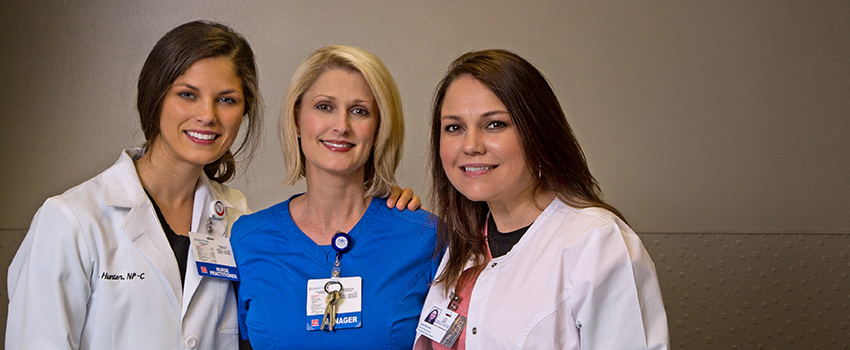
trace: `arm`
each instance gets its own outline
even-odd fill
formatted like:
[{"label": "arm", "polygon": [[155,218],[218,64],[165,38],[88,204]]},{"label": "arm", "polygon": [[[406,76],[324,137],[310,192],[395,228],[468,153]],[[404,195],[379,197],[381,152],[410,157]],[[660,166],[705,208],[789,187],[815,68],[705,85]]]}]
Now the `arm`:
[{"label": "arm", "polygon": [[8,279],[9,306],[6,335],[6,349],[74,349],[79,348],[88,302],[91,295],[90,277],[92,269],[89,248],[82,234],[82,230],[68,207],[58,200],[49,199],[36,215],[26,236],[9,268]]},{"label": "arm", "polygon": [[407,207],[407,210],[415,211],[421,207],[421,202],[419,197],[414,194],[412,189],[408,188],[402,189],[398,186],[393,186],[391,193],[387,199],[387,207],[391,208],[395,207],[399,210],[403,210]]},{"label": "arm", "polygon": [[620,227],[621,223],[612,223],[601,227],[594,227],[583,235],[583,247],[573,272],[577,297],[572,304],[579,330],[581,349],[668,349],[669,340],[666,315],[654,266],[638,237],[627,227]]}]

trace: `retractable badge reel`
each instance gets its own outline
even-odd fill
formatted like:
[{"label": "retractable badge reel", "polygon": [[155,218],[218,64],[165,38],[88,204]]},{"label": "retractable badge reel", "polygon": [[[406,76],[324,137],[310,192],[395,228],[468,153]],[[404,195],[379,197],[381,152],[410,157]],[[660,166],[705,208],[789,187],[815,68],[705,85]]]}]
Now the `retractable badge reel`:
[{"label": "retractable badge reel", "polygon": [[[216,235],[216,226],[224,226],[222,225],[217,225],[224,217],[226,212],[226,208],[223,202],[218,199],[210,203],[209,210],[209,215],[206,221],[205,232],[201,233],[190,232],[189,234],[196,263],[199,275],[236,281],[239,280],[235,261],[229,239],[223,235]],[[220,227],[220,231],[224,232],[224,227]]]}]

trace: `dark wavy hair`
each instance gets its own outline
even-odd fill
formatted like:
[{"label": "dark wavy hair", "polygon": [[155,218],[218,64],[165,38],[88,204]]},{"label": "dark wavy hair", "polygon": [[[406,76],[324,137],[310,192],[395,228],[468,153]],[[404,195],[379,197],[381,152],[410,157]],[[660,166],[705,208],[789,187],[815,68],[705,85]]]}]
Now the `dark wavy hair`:
[{"label": "dark wavy hair", "polygon": [[438,251],[449,247],[450,257],[445,269],[434,282],[443,283],[446,292],[457,286],[461,273],[469,260],[474,261],[478,269],[483,268],[487,256],[483,230],[489,210],[487,203],[471,201],[456,189],[448,179],[440,158],[441,116],[442,105],[448,88],[458,78],[468,76],[474,78],[493,92],[506,107],[512,122],[517,128],[529,172],[536,175],[533,194],[555,193],[561,201],[575,207],[602,207],[623,218],[619,211],[602,201],[600,189],[596,180],[590,173],[585,157],[547,80],[532,64],[514,53],[503,50],[484,50],[466,53],[455,60],[437,87],[432,109],[430,158],[432,175],[431,198],[434,203],[433,208],[444,224],[438,227],[439,243]]},{"label": "dark wavy hair", "polygon": [[206,58],[226,57],[231,60],[242,83],[245,106],[243,116],[247,117],[247,128],[244,139],[234,152],[228,151],[220,158],[204,167],[204,172],[211,180],[222,183],[231,179],[236,170],[234,156],[245,150],[247,154],[247,160],[251,158],[257,147],[262,118],[262,101],[259,93],[257,71],[254,54],[246,39],[226,25],[208,21],[192,21],[179,26],[166,33],[156,44],[149,54],[140,73],[138,84],[137,107],[146,141],[144,146],[147,150],[160,134],[160,118],[164,98],[176,79],[187,71],[192,64]]}]

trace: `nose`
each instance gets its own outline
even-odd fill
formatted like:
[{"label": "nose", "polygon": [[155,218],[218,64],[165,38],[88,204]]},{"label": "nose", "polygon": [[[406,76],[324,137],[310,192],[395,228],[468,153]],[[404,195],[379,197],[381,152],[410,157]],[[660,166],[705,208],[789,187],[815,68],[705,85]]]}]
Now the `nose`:
[{"label": "nose", "polygon": [[346,135],[350,130],[350,119],[346,113],[338,113],[334,117],[333,130],[340,135]]},{"label": "nose", "polygon": [[478,155],[486,153],[486,148],[484,147],[482,135],[480,131],[474,129],[470,129],[464,136],[463,143],[463,150],[465,154],[470,155]]},{"label": "nose", "polygon": [[218,119],[218,112],[217,107],[215,101],[209,101],[211,102],[199,103],[198,105],[198,109],[196,112],[196,119],[206,125],[210,125],[216,123]]}]

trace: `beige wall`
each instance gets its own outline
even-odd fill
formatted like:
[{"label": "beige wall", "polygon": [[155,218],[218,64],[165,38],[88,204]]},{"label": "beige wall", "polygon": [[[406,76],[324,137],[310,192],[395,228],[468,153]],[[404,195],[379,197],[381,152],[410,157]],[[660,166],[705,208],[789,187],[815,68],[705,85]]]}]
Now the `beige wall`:
[{"label": "beige wall", "polygon": [[38,2],[7,0],[0,15],[2,94],[0,101],[0,176],[4,188],[0,197],[0,228],[25,228],[42,201],[94,175],[115,161],[120,149],[141,143],[134,108],[135,80],[148,51],[164,32],[185,21],[202,18],[226,22],[247,36],[257,52],[261,84],[267,107],[265,139],[258,157],[233,184],[248,194],[252,208],[262,209],[301,190],[279,186],[283,169],[275,129],[283,87],[299,61],[315,48],[334,43],[359,46],[378,54],[391,69],[402,91],[408,129],[405,155],[399,174],[400,182],[425,196],[428,189],[425,167],[427,114],[434,87],[451,60],[467,50],[498,47],[513,50],[536,64],[551,81],[608,199],[625,213],[637,231],[676,232],[850,232],[850,160],[850,63],[850,5],[846,2],[815,2],[777,1],[711,2],[557,1],[543,2],[421,1],[417,2],[277,1],[240,3],[229,1],[156,1],[136,2],[94,1]]},{"label": "beige wall", "polygon": [[[393,73],[402,92],[407,125],[405,154],[398,181],[427,196],[427,118],[432,90],[451,60],[467,50],[498,47],[515,51],[539,67],[554,87],[608,200],[626,214],[637,232],[678,233],[850,233],[850,63],[850,3],[781,1],[697,2],[651,1],[420,1],[416,2],[326,1],[37,1],[5,0],[0,13],[0,190],[0,245],[5,263],[43,200],[92,177],[117,159],[119,150],[142,142],[134,106],[136,77],[149,50],[160,36],[179,23],[201,18],[225,22],[247,36],[258,57],[261,89],[266,100],[265,137],[257,158],[232,184],[247,194],[252,208],[262,209],[304,189],[281,187],[283,167],[275,130],[284,85],[299,61],[312,50],[331,43],[361,46],[382,58]],[[685,246],[703,244],[704,239],[692,234]],[[846,321],[830,329],[847,336]],[[848,267],[846,260],[833,259],[838,269]],[[665,290],[665,299],[684,296]],[[847,292],[835,305],[847,305]],[[686,341],[681,331],[674,339]]]}]

